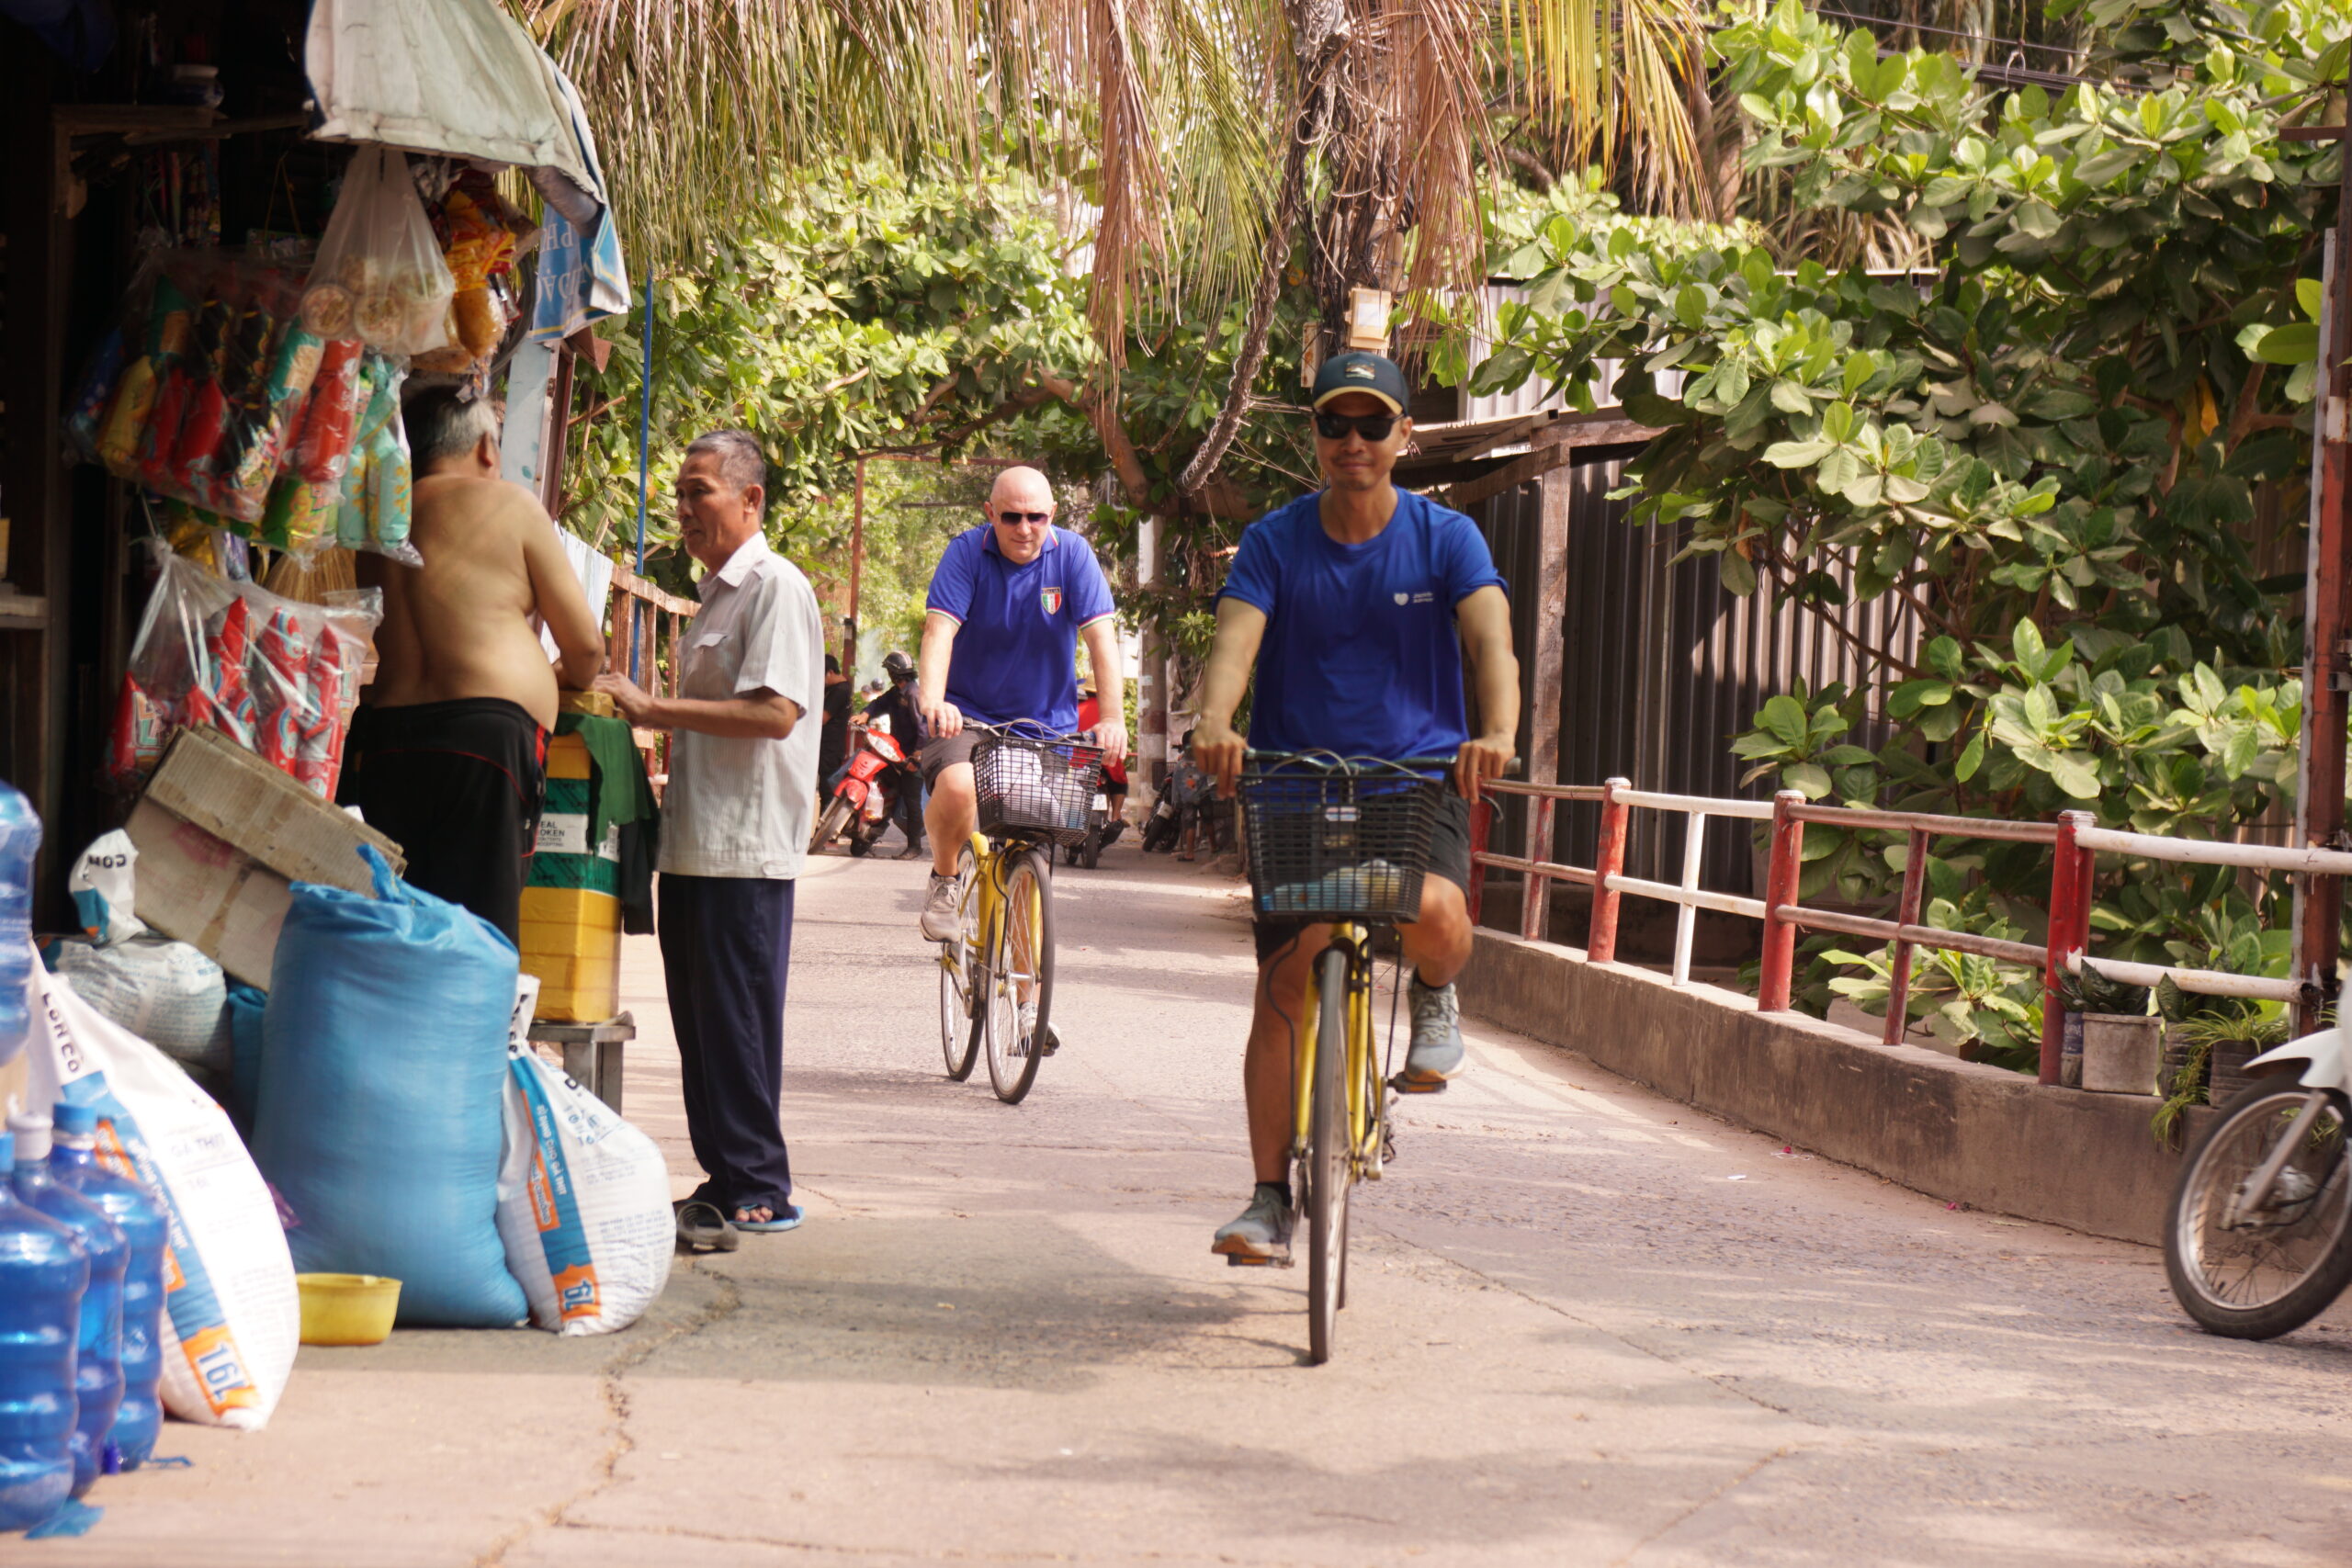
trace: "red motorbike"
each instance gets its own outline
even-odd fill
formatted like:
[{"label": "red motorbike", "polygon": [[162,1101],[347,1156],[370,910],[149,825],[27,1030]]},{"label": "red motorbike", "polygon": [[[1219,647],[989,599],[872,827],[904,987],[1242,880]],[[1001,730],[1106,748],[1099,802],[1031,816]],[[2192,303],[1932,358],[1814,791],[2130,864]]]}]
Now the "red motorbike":
[{"label": "red motorbike", "polygon": [[823,849],[846,829],[850,853],[860,858],[869,853],[892,819],[899,795],[914,776],[914,769],[895,739],[887,732],[861,726],[854,731],[854,748],[847,772],[841,779],[814,831],[809,848],[812,853]]}]

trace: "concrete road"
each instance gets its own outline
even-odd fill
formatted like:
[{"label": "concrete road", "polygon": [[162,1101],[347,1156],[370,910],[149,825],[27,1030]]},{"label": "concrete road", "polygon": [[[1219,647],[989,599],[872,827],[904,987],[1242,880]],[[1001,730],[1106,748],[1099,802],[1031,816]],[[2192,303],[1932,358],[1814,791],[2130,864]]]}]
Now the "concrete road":
[{"label": "concrete road", "polygon": [[[2202,1337],[2172,1307],[2153,1252],[1945,1205],[1728,1126],[1610,1077],[1577,1056],[1473,1026],[1474,1076],[1398,1111],[1398,1161],[1357,1200],[1353,1292],[1334,1364],[1305,1367],[1304,1272],[1228,1269],[1206,1246],[1249,1193],[1237,1088],[1250,957],[1233,884],[1125,846],[1059,880],[1061,1051],[1021,1108],[944,1078],[935,1040],[935,978],[914,931],[920,866],[827,858],[801,886],[785,1113],[809,1224],[680,1269],[653,1315],[609,1339],[403,1331],[375,1350],[305,1350],[277,1419],[249,1438],[174,1426],[161,1448],[195,1464],[103,1483],[107,1518],[82,1541],[0,1545],[0,1562],[120,1564],[477,1564],[510,1568],[969,1563],[1428,1565],[2018,1564],[2342,1565],[2352,1558],[2352,1311],[2259,1348]],[[629,1069],[628,1109],[670,1148],[678,1191],[692,1182],[650,942],[632,942],[628,1003],[649,1028]]]}]

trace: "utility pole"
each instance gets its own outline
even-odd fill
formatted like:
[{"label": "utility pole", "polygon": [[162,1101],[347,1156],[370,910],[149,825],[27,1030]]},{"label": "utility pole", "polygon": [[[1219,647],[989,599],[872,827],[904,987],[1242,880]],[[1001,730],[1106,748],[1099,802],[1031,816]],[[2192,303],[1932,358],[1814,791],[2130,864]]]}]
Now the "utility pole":
[{"label": "utility pole", "polygon": [[[2296,814],[2298,844],[2340,850],[2352,847],[2345,833],[2347,700],[2352,700],[2352,658],[2347,658],[2347,632],[2352,632],[2352,141],[2341,126],[2287,129],[2284,139],[2312,141],[2335,140],[2344,152],[2337,221],[2325,239],[2307,575],[2303,716]],[[2294,909],[2295,976],[2302,988],[2295,1012],[2299,1033],[2319,1029],[2322,1012],[2337,998],[2344,893],[2341,877],[2313,874],[2297,882]]]},{"label": "utility pole", "polygon": [[[1165,687],[1167,658],[1166,645],[1154,621],[1143,624],[1137,676],[1138,711],[1137,750],[1146,787],[1156,791],[1168,774],[1168,712]],[[1136,579],[1139,589],[1148,589],[1158,583],[1159,520],[1147,514],[1138,525]]]},{"label": "utility pole", "polygon": [[863,551],[863,526],[865,502],[866,457],[861,455],[856,461],[854,475],[852,552],[850,568],[848,613],[844,624],[844,647],[842,659],[842,671],[854,683],[855,680],[859,623],[859,602]]}]

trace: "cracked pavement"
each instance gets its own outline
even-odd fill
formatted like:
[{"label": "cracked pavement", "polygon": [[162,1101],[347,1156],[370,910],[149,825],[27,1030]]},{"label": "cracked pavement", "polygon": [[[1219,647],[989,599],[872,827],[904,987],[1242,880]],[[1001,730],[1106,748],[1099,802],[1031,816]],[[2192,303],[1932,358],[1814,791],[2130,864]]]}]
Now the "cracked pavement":
[{"label": "cracked pavement", "polygon": [[[808,1224],[679,1267],[648,1319],[614,1337],[403,1330],[375,1349],[306,1349],[271,1427],[245,1436],[173,1425],[158,1450],[196,1462],[101,1483],[106,1518],[86,1539],[10,1546],[6,1560],[77,1564],[767,1568],[771,1564],[1493,1565],[2342,1564],[2352,1551],[2352,1304],[2268,1347],[2205,1338],[2174,1309],[2154,1252],[1937,1202],[1646,1093],[1568,1054],[1470,1022],[1473,1076],[1397,1111],[1398,1160],[1356,1200],[1351,1292],[1332,1365],[1305,1367],[1304,1271],[1228,1269],[1205,1248],[1249,1192],[1238,1087],[1250,959],[1236,885],[1204,869],[1140,858],[1130,841],[1057,878],[1059,1052],[1020,1108],[941,1073],[933,973],[914,928],[922,866],[830,857],[813,862],[799,896],[784,1114]],[[693,1184],[652,942],[631,938],[624,989],[643,1030],[629,1063],[626,1107],[668,1150],[678,1192]]]}]

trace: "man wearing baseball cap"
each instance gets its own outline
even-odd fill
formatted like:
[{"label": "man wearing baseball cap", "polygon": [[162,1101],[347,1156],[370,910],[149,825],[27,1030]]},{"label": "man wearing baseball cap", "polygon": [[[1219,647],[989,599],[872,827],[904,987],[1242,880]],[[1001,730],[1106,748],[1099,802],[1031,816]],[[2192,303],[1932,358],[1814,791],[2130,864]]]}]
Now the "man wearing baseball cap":
[{"label": "man wearing baseball cap", "polygon": [[[1230,796],[1247,750],[1393,759],[1453,754],[1454,786],[1433,829],[1418,919],[1397,925],[1411,977],[1412,1036],[1399,1086],[1419,1092],[1440,1089],[1464,1066],[1453,982],[1472,950],[1467,904],[1469,806],[1512,757],[1520,704],[1507,596],[1484,539],[1470,518],[1394,486],[1390,473],[1409,443],[1408,389],[1399,367],[1382,355],[1351,351],[1325,361],[1312,389],[1316,451],[1327,488],[1279,508],[1247,529],[1220,596],[1193,754]],[[1244,1072],[1256,1190],[1243,1214],[1218,1231],[1212,1249],[1236,1263],[1266,1264],[1288,1258],[1293,1202],[1287,1167],[1292,1134],[1295,1036],[1311,963],[1328,942],[1329,926],[1261,918],[1254,928],[1260,971]],[[1256,682],[1247,740],[1230,724],[1254,665]],[[1464,676],[1476,683],[1478,733],[1470,730]]]}]

